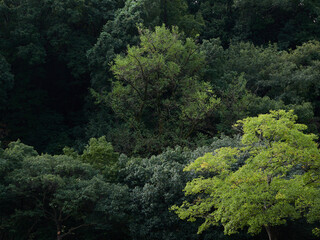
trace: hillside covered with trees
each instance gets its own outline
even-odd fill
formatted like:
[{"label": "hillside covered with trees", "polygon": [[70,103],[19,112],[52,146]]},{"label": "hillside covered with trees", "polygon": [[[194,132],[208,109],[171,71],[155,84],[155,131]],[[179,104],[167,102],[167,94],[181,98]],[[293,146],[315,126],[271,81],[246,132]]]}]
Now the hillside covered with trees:
[{"label": "hillside covered with trees", "polygon": [[320,129],[320,2],[314,0],[70,0],[0,0],[0,240],[62,239],[159,240],[243,240],[318,239],[320,235],[320,157],[318,142]]}]

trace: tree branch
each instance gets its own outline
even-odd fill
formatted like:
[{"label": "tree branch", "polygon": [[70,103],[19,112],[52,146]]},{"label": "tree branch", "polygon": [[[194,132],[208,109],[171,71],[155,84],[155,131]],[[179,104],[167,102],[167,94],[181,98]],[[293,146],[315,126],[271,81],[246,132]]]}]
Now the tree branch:
[{"label": "tree branch", "polygon": [[69,231],[65,233],[60,236],[60,240],[61,239],[66,236],[67,236],[73,233],[73,231],[74,231],[80,228],[90,226],[94,224],[82,224],[76,227],[71,228],[68,230]]}]

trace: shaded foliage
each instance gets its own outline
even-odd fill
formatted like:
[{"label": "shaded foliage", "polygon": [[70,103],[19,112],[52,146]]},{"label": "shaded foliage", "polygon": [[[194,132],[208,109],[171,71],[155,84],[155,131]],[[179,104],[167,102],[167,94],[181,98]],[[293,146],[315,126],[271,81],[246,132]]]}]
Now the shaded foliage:
[{"label": "shaded foliage", "polygon": [[[266,232],[252,238],[243,231],[234,236],[224,236],[221,224],[202,235],[195,234],[200,222],[186,223],[167,210],[171,205],[193,200],[181,192],[184,185],[199,174],[181,171],[185,166],[207,152],[212,152],[221,147],[242,147],[237,137],[225,137],[235,135],[239,129],[231,127],[237,120],[267,113],[271,110],[294,110],[299,122],[308,126],[308,133],[319,134],[320,105],[319,100],[319,28],[319,2],[312,0],[138,0],[0,0],[0,139],[5,149],[0,148],[0,239],[146,239],[267,239]],[[281,239],[316,239],[311,234],[312,224],[302,219],[287,221],[281,228]],[[317,220],[318,209],[305,200],[314,196],[314,206],[318,198],[312,191],[306,191],[304,200],[299,203],[300,208],[309,210],[308,220]],[[245,163],[247,155],[242,153],[236,168]],[[30,147],[19,142],[10,142],[19,138]],[[61,212],[61,218],[54,216],[54,212]],[[212,177],[212,173],[206,173],[204,177]],[[33,148],[39,152],[49,153],[39,155]],[[320,232],[316,227],[314,233]]]}]

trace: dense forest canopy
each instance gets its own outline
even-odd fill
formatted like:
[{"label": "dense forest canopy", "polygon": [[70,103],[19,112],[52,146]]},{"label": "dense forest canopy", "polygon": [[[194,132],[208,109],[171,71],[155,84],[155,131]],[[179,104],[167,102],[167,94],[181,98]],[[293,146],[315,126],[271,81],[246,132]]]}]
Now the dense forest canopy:
[{"label": "dense forest canopy", "polygon": [[[320,130],[320,2],[315,0],[66,0],[0,0],[0,240],[23,239],[178,239],[252,239],[317,239],[320,207],[319,186],[319,152],[317,143]],[[258,207],[262,200],[254,198],[260,190],[265,192],[265,212]],[[205,224],[198,220],[191,223],[180,220],[174,212],[168,210],[173,206],[180,217],[194,220],[200,217],[206,220]],[[254,137],[270,130],[274,126],[273,139]],[[204,229],[211,225],[215,225],[198,236],[197,228]],[[222,209],[227,213],[244,214],[235,216],[219,214]],[[217,190],[204,190],[204,186],[216,186]],[[238,198],[234,204],[230,203],[232,196]],[[266,186],[261,183],[272,176]],[[228,236],[223,235],[239,231],[236,235]],[[241,195],[241,189],[245,189],[247,194]],[[284,128],[288,137],[281,135]],[[266,222],[264,212],[269,214]],[[197,199],[190,195],[199,194]]]}]

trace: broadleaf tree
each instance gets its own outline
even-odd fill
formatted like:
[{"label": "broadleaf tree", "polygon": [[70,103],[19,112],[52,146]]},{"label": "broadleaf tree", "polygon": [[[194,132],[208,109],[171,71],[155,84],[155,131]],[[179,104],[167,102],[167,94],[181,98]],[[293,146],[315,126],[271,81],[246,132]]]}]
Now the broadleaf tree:
[{"label": "broadleaf tree", "polygon": [[[199,227],[199,234],[210,226],[222,223],[225,234],[234,234],[240,229],[248,227],[248,233],[255,234],[260,232],[262,228],[266,229],[270,240],[278,240],[279,225],[283,225],[289,220],[295,220],[305,216],[311,223],[320,219],[317,214],[319,207],[319,180],[320,154],[315,135],[302,133],[306,126],[295,122],[297,118],[292,111],[277,110],[279,111],[272,111],[268,114],[262,114],[257,117],[250,117],[238,122],[237,126],[243,130],[242,142],[244,146],[240,148],[221,148],[212,153],[208,153],[194,161],[185,168],[186,171],[193,171],[201,173],[209,172],[209,177],[198,177],[187,183],[184,190],[186,195],[198,195],[194,202],[185,202],[179,207],[173,205],[172,209],[183,219],[194,221],[198,218],[204,218],[205,222]],[[247,156],[245,161],[240,161],[241,157]]]}]

